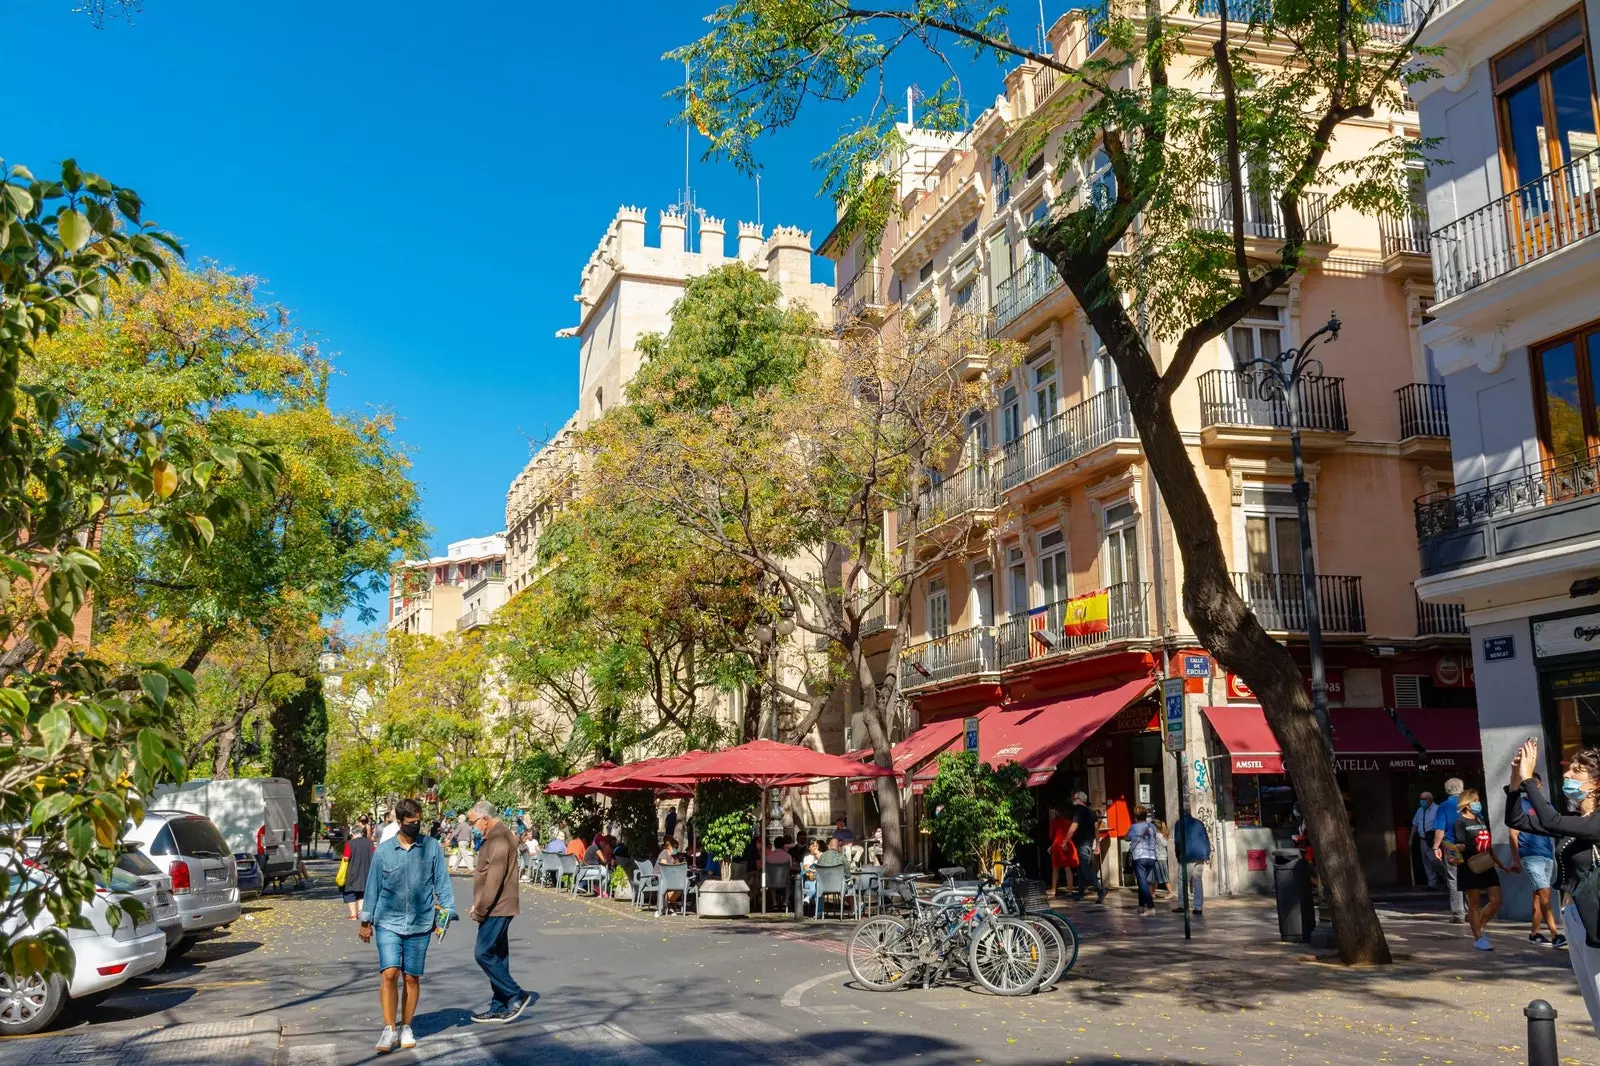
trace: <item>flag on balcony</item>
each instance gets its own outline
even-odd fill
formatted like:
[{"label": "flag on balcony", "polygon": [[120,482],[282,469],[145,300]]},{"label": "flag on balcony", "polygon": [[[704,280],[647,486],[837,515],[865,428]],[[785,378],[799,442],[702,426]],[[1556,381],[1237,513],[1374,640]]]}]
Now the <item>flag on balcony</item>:
[{"label": "flag on balcony", "polygon": [[1048,607],[1039,607],[1030,610],[1028,614],[1028,655],[1029,659],[1042,657],[1050,652],[1051,646],[1036,636],[1047,628],[1048,616]]},{"label": "flag on balcony", "polygon": [[1107,632],[1109,628],[1109,590],[1103,589],[1073,598],[1066,603],[1063,615],[1063,633],[1067,636],[1078,637]]}]

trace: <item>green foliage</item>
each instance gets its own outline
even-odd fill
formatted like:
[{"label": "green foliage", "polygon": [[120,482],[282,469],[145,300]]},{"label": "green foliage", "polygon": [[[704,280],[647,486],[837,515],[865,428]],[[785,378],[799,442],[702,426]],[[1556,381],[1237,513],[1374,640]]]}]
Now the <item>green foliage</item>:
[{"label": "green foliage", "polygon": [[655,854],[658,842],[658,830],[657,803],[655,793],[649,790],[622,793],[611,800],[611,819],[618,826],[621,841],[625,844],[630,855],[636,858],[648,858]]},{"label": "green foliage", "polygon": [[755,786],[726,781],[706,781],[697,786],[693,818],[701,847],[719,862],[724,878],[728,875],[731,863],[742,856],[753,838],[756,828],[756,808],[760,798],[760,789]]},{"label": "green foliage", "polygon": [[996,768],[980,762],[974,752],[945,753],[938,758],[938,773],[926,790],[924,800],[931,834],[944,853],[951,857],[972,857],[980,870],[990,869],[996,862],[1010,856],[1015,846],[1031,839],[1036,799],[1027,785],[1028,771],[1018,763],[1008,763]]}]

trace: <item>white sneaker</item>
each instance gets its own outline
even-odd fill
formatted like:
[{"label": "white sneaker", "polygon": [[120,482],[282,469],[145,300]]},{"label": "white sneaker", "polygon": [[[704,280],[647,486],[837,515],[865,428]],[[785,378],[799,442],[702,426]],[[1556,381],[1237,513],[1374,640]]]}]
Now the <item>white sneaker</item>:
[{"label": "white sneaker", "polygon": [[410,1025],[403,1025],[400,1031],[399,1044],[402,1049],[410,1049],[416,1047],[417,1041]]},{"label": "white sneaker", "polygon": [[1491,944],[1486,936],[1479,936],[1475,941],[1474,946],[1477,950],[1484,951],[1488,951],[1493,950]]},{"label": "white sneaker", "polygon": [[375,1046],[376,1050],[381,1053],[387,1053],[393,1050],[396,1044],[397,1039],[395,1029],[391,1026],[386,1026],[383,1030]]}]

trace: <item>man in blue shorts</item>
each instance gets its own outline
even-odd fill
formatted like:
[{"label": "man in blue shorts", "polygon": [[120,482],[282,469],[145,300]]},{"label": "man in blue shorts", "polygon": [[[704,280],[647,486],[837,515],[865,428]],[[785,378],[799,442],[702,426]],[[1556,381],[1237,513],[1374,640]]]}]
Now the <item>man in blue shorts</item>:
[{"label": "man in blue shorts", "polygon": [[394,812],[398,833],[374,849],[360,916],[360,940],[377,942],[380,970],[380,1000],[385,1026],[375,1047],[380,1054],[417,1045],[410,1025],[417,1005],[428,946],[440,912],[455,917],[455,901],[445,857],[439,842],[421,831],[420,805],[410,798],[397,802]]},{"label": "man in blue shorts", "polygon": [[[1551,902],[1551,891],[1554,868],[1554,850],[1552,837],[1512,828],[1510,832],[1512,849],[1516,856],[1517,865],[1513,866],[1512,873],[1520,869],[1527,874],[1532,890],[1532,923],[1529,941],[1535,944],[1551,943],[1555,948],[1566,948],[1566,938],[1559,932]],[[1542,779],[1536,773],[1531,779],[1542,787]],[[1546,939],[1541,926],[1549,928],[1550,938]],[[1529,805],[1526,797],[1514,801]]]}]

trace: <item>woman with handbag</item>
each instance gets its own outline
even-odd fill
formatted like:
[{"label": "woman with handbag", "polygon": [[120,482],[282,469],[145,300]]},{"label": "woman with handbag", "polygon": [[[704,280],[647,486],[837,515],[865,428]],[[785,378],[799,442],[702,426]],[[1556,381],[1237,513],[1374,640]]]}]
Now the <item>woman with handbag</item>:
[{"label": "woman with handbag", "polygon": [[1452,825],[1450,835],[1451,846],[1450,859],[1459,864],[1457,873],[1459,887],[1466,897],[1469,925],[1475,939],[1474,948],[1484,951],[1493,950],[1486,933],[1488,924],[1498,912],[1501,904],[1501,889],[1497,870],[1501,865],[1493,850],[1491,830],[1483,817],[1483,807],[1479,793],[1474,789],[1465,789],[1459,796],[1458,816]]},{"label": "woman with handbag", "polygon": [[[1559,813],[1534,778],[1538,761],[1538,741],[1530,738],[1519,750],[1512,764],[1506,804],[1506,825],[1521,831],[1534,831],[1557,837],[1555,887],[1563,900],[1562,914],[1567,932],[1569,957],[1595,1031],[1600,1034],[1600,749],[1585,749],[1569,758],[1560,782],[1564,803],[1570,813]],[[1531,813],[1516,801],[1518,792],[1530,802]]]},{"label": "woman with handbag", "polygon": [[349,908],[349,920],[358,920],[359,912],[375,846],[368,834],[368,827],[363,823],[355,829],[345,847],[336,883],[342,889],[342,898]]}]

